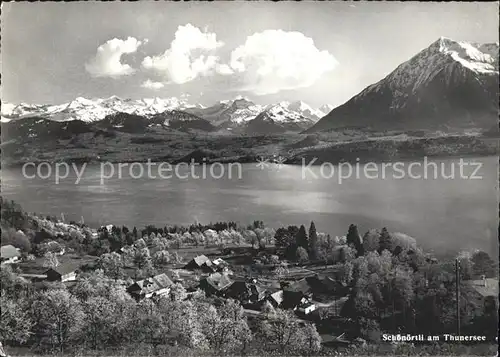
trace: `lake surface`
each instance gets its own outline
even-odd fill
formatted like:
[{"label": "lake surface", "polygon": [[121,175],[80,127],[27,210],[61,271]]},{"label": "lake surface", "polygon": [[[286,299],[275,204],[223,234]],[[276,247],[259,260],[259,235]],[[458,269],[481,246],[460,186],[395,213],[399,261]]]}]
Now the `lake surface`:
[{"label": "lake surface", "polygon": [[[404,232],[416,238],[423,247],[441,253],[451,250],[480,249],[487,251],[493,256],[497,256],[498,202],[497,188],[498,157],[465,159],[482,165],[476,175],[483,179],[464,179],[458,175],[458,159],[434,160],[440,172],[442,166],[448,176],[453,166],[456,172],[455,179],[434,178],[434,170],[428,171],[427,179],[394,176],[396,168],[387,169],[385,178],[381,178],[381,164],[373,165],[379,170],[375,179],[372,166],[369,178],[363,174],[364,165],[359,166],[361,175],[346,178],[339,184],[338,175],[331,177],[331,167],[316,166],[306,169],[300,166],[285,165],[280,168],[270,165],[262,169],[254,164],[241,165],[241,177],[237,167],[224,166],[225,172],[221,179],[210,177],[208,168],[206,178],[194,178],[190,167],[178,167],[178,173],[189,178],[158,178],[158,169],[152,168],[152,174],[138,178],[139,169],[122,168],[122,178],[118,178],[118,166],[112,178],[102,179],[102,172],[110,177],[110,167],[105,165],[103,172],[100,165],[86,165],[81,181],[75,185],[76,175],[72,170],[68,177],[55,184],[54,173],[48,179],[23,177],[20,168],[2,169],[2,196],[19,202],[26,211],[60,216],[63,212],[66,220],[79,220],[83,216],[86,224],[93,225],[112,224],[142,227],[149,224],[153,225],[203,223],[231,220],[246,224],[258,219],[275,228],[291,224],[308,226],[313,219],[318,230],[333,235],[345,235],[350,223],[357,224],[362,234],[370,228],[381,228],[385,226],[391,231]],[[475,168],[469,165],[464,170],[466,176],[470,176]],[[424,174],[424,170],[413,169],[413,177]],[[203,168],[196,166],[194,173],[201,177]],[[222,167],[214,167],[214,173],[220,177]],[[47,174],[47,166],[39,172]],[[34,170],[27,170],[30,176]],[[345,168],[344,175],[349,171]]]}]

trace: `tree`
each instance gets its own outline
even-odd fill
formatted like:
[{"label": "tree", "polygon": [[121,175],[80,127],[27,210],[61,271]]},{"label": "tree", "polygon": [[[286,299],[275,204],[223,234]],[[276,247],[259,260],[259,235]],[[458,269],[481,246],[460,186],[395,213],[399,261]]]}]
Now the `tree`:
[{"label": "tree", "polygon": [[123,264],[122,257],[118,253],[115,252],[111,253],[107,253],[102,255],[99,259],[97,263],[98,268],[103,270],[104,274],[116,280],[121,278],[123,275]]},{"label": "tree", "polygon": [[339,258],[340,262],[344,263],[349,261],[355,258],[356,257],[356,253],[353,247],[349,246],[342,246],[344,247],[340,248],[340,256]]},{"label": "tree", "polygon": [[54,268],[58,266],[59,264],[59,262],[56,254],[52,252],[47,252],[46,254],[45,252],[43,266],[47,268]]},{"label": "tree", "polygon": [[300,327],[295,317],[291,312],[278,309],[277,308],[275,314],[262,322],[258,331],[264,344],[267,345],[267,350],[277,349],[282,354],[292,352],[294,351],[300,331]]},{"label": "tree", "polygon": [[364,255],[364,251],[362,242],[360,234],[359,234],[357,226],[353,224],[352,223],[349,227],[348,232],[346,238],[346,243],[350,246],[354,247],[355,248],[357,252],[357,256],[359,256]]},{"label": "tree", "polygon": [[296,258],[298,262],[303,263],[307,262],[309,260],[309,256],[307,250],[300,246],[300,247],[297,248],[296,254]]},{"label": "tree", "polygon": [[183,262],[183,260],[182,256],[179,255],[177,251],[175,251],[171,256],[173,262],[177,264]]},{"label": "tree", "polygon": [[54,289],[41,293],[35,300],[32,307],[34,318],[36,324],[35,329],[36,335],[41,338],[41,343],[51,346],[57,346],[60,352],[64,352],[64,348],[69,345],[72,340],[76,339],[81,328],[83,317],[83,313],[81,305],[79,301],[67,291],[63,289]]},{"label": "tree", "polygon": [[159,345],[167,342],[168,326],[160,313],[155,303],[149,299],[144,299],[136,305],[136,308],[133,315],[135,322],[133,326],[133,332],[134,334],[133,339],[137,342],[151,344],[155,348]]},{"label": "tree", "polygon": [[177,341],[183,345],[191,348],[204,349],[207,345],[207,340],[203,332],[201,321],[203,316],[198,313],[200,303],[197,300],[173,301],[169,299],[160,299],[158,309],[159,307],[159,314],[163,316],[164,322],[170,332],[178,335]]},{"label": "tree", "polygon": [[378,250],[380,254],[383,250],[387,250],[391,251],[392,246],[391,237],[386,227],[383,227],[381,233],[380,232],[379,243],[379,248]]},{"label": "tree", "polygon": [[85,301],[83,305],[85,313],[83,320],[83,326],[82,330],[84,333],[84,340],[90,344],[91,348],[96,349],[101,346],[105,346],[109,344],[109,340],[113,338],[112,332],[116,314],[120,314],[123,313],[116,310],[113,301],[103,297],[98,296],[96,297],[92,297]]},{"label": "tree", "polygon": [[496,264],[486,252],[482,251],[477,251],[479,252],[474,253],[471,258],[473,271],[476,276],[479,277],[482,275],[485,275],[485,277],[490,278],[496,277],[498,273],[498,268]]},{"label": "tree", "polygon": [[219,235],[216,231],[211,229],[208,229],[203,232],[203,233],[208,244],[214,244],[218,243],[219,239]]},{"label": "tree", "polygon": [[316,354],[320,351],[321,347],[321,343],[322,341],[320,336],[317,330],[315,325],[311,323],[307,323],[305,327],[300,330],[301,334],[298,340],[301,340],[302,352],[307,355],[311,355]]},{"label": "tree", "polygon": [[335,261],[336,254],[338,243],[336,239],[327,234],[321,233],[318,234],[317,253],[317,258],[323,260],[326,265],[329,261],[331,262]]},{"label": "tree", "polygon": [[403,250],[416,250],[417,248],[417,244],[416,239],[406,234],[398,232],[395,232],[390,234],[391,240],[391,250],[393,251],[397,248],[395,247],[399,247]]},{"label": "tree", "polygon": [[155,267],[161,267],[166,265],[170,262],[171,258],[170,253],[166,250],[161,250],[154,253],[152,260],[153,258],[153,263]]},{"label": "tree", "polygon": [[24,299],[20,300],[13,300],[2,294],[0,297],[0,341],[16,342],[21,344],[26,342],[30,336],[33,323],[30,317],[26,302]]},{"label": "tree", "polygon": [[312,220],[310,225],[309,232],[309,252],[312,259],[317,259],[318,257],[318,237],[315,225],[313,221]]},{"label": "tree", "polygon": [[187,294],[186,290],[182,284],[176,283],[170,287],[170,291],[168,295],[171,300],[174,301],[182,301],[186,299],[188,295]]},{"label": "tree", "polygon": [[363,250],[366,252],[372,252],[379,249],[380,233],[381,232],[376,229],[370,229],[363,237]]},{"label": "tree", "polygon": [[27,281],[19,276],[13,272],[12,268],[9,264],[0,265],[0,278],[1,296],[5,296],[10,298],[14,300],[20,299],[24,296],[29,285]]},{"label": "tree", "polygon": [[253,249],[258,243],[258,238],[255,232],[251,230],[244,230],[242,234],[246,242],[251,244]]},{"label": "tree", "polygon": [[170,272],[172,280],[176,281],[180,279],[180,275],[178,271],[176,270],[170,270]]},{"label": "tree", "polygon": [[278,229],[277,229],[274,236],[275,243],[276,247],[281,248],[287,248],[290,244],[294,243],[294,236],[291,235],[288,229],[282,227]]},{"label": "tree", "polygon": [[200,306],[199,314],[202,319],[202,325],[204,328],[204,332],[211,348],[219,353],[223,351],[233,351],[242,350],[251,339],[251,332],[249,328],[241,306],[233,300],[228,300],[217,310],[211,305]]},{"label": "tree", "polygon": [[133,258],[133,262],[134,264],[139,270],[148,269],[152,268],[152,261],[149,250],[147,247],[145,247],[141,249],[135,249],[135,253]]},{"label": "tree", "polygon": [[259,243],[260,244],[264,243],[265,244],[271,244],[273,240],[275,233],[274,229],[273,229],[269,227],[265,228],[257,228],[254,230],[257,236]]},{"label": "tree", "polygon": [[307,250],[309,246],[307,234],[304,225],[301,225],[298,232],[296,236],[296,241],[297,247],[302,247]]}]

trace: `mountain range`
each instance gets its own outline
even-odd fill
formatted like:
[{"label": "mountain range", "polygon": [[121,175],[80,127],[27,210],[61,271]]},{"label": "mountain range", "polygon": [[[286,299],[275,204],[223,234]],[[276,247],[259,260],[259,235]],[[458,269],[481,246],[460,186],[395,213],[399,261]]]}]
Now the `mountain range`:
[{"label": "mountain range", "polygon": [[[63,132],[66,124],[54,124],[78,120],[82,123],[69,125],[80,131],[97,129],[131,132],[141,132],[153,127],[185,131],[198,130],[209,132],[223,131],[241,134],[264,134],[294,132],[326,132],[351,128],[382,132],[393,130],[437,130],[448,132],[466,129],[478,129],[493,130],[498,124],[499,72],[498,53],[499,43],[482,44],[461,42],[442,37],[402,64],[380,81],[369,86],[345,103],[335,108],[330,105],[324,105],[316,109],[301,101],[289,102],[285,101],[267,105],[259,105],[241,96],[231,100],[224,100],[208,107],[198,104],[191,104],[180,98],[122,99],[115,96],[104,99],[88,99],[80,97],[61,105],[17,104],[2,103],[2,123],[10,122],[6,129],[11,133],[25,133],[28,137],[39,136],[40,129],[43,133]],[[31,125],[21,122],[29,118]]]},{"label": "mountain range", "polygon": [[[292,102],[283,102],[267,105],[258,105],[243,97],[238,97],[233,100],[223,100],[208,108],[198,104],[190,104],[186,101],[175,97],[163,99],[159,98],[132,100],[113,96],[105,99],[88,99],[79,97],[68,103],[57,105],[22,104],[16,105],[6,103],[2,104],[2,122],[16,121],[28,118],[35,118],[60,122],[64,122],[77,120],[102,128],[124,131],[142,130],[147,127],[159,126],[182,130],[196,129],[204,131],[226,130],[241,133],[247,132],[256,133],[278,133],[290,131],[302,131],[308,128],[322,117],[327,114],[319,109],[314,109],[302,101]],[[332,108],[329,104],[321,107],[326,110]]]}]

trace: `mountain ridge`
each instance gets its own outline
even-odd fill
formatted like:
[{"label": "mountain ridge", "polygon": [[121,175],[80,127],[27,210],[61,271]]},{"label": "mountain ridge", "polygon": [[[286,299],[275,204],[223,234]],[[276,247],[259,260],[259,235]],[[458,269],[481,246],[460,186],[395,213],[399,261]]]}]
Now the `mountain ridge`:
[{"label": "mountain ridge", "polygon": [[[196,117],[196,125],[193,118],[189,121],[195,126],[208,131],[219,130],[234,130],[238,132],[244,131],[248,123],[278,104],[282,106],[285,113],[296,121],[304,121],[294,130],[303,130],[325,114],[318,109],[314,109],[302,101],[291,102],[281,102],[277,104],[263,105],[256,104],[247,98],[239,96],[232,100],[223,100],[209,107],[198,104],[191,104],[184,100],[176,97],[164,98],[144,98],[136,100],[128,99],[123,99],[117,96],[106,98],[89,99],[82,97],[78,97],[67,103],[57,105],[45,104],[33,104],[21,103],[17,105],[2,102],[2,122],[34,117],[63,122],[64,121],[80,120],[88,123],[99,122],[119,113],[125,113],[129,115],[140,116],[150,119],[158,120],[158,116],[164,113],[171,116],[173,111],[186,113],[185,117],[190,115]],[[181,122],[174,121],[174,127]],[[281,117],[277,121],[283,121]],[[185,126],[185,122],[181,126]]]},{"label": "mountain ridge", "polygon": [[498,44],[476,44],[456,41],[442,37],[399,66],[381,80],[367,87],[343,104],[337,107],[306,131],[307,133],[332,130],[344,127],[363,127],[382,130],[403,128],[414,129],[487,128],[492,127],[498,114]]}]

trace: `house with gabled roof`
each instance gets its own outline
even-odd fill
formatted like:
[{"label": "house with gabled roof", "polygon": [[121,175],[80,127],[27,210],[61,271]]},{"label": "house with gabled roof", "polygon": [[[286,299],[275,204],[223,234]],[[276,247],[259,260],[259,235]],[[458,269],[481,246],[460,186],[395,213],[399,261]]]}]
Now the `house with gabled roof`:
[{"label": "house with gabled roof", "polygon": [[77,272],[80,267],[80,264],[76,262],[71,262],[69,261],[61,263],[57,266],[49,269],[44,273],[47,277],[47,281],[61,281],[59,282],[75,281],[77,276]]},{"label": "house with gabled roof", "polygon": [[164,273],[149,278],[138,281],[133,284],[127,288],[127,292],[138,301],[144,298],[149,298],[164,295],[169,293],[172,285],[174,284],[170,278]]},{"label": "house with gabled roof", "polygon": [[0,255],[1,263],[4,264],[9,264],[17,262],[20,259],[21,255],[20,250],[12,245],[5,245],[0,247]]},{"label": "house with gabled roof", "polygon": [[256,303],[260,301],[265,298],[265,289],[259,286],[254,283],[245,281],[244,280],[240,280],[232,283],[227,289],[224,296],[237,300],[242,304],[247,304]]},{"label": "house with gabled roof", "polygon": [[470,292],[469,297],[475,301],[478,308],[471,312],[474,315],[479,316],[483,315],[485,308],[489,309],[498,310],[499,290],[499,283],[498,279],[494,278],[486,278],[485,276],[481,276],[481,278],[477,280],[470,280],[464,281],[466,289]]},{"label": "house with gabled roof", "polygon": [[199,286],[208,296],[213,295],[223,295],[228,288],[234,283],[227,274],[222,274],[217,272],[212,274],[205,278],[201,280]]},{"label": "house with gabled roof", "polygon": [[197,269],[202,269],[203,266],[211,267],[212,263],[208,257],[204,255],[200,255],[196,257],[195,257],[184,266],[184,269],[192,270]]},{"label": "house with gabled roof", "polygon": [[266,298],[266,300],[270,302],[274,307],[279,307],[282,303],[284,298],[283,295],[283,290],[279,290],[269,294]]},{"label": "house with gabled roof", "polygon": [[289,308],[293,309],[300,305],[306,298],[306,300],[312,297],[312,290],[306,278],[303,278],[288,285],[283,288],[283,300],[282,304],[284,308]]}]

